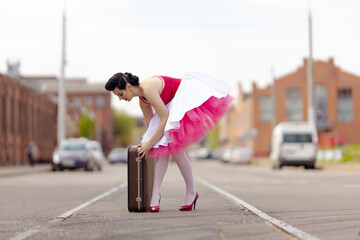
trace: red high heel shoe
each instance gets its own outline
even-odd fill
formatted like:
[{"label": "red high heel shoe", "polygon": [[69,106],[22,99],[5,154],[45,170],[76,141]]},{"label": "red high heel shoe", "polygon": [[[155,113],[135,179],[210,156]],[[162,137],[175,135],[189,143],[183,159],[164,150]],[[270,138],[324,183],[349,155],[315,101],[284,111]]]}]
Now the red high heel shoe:
[{"label": "red high heel shoe", "polygon": [[179,208],[180,211],[191,211],[194,205],[194,209],[195,211],[196,202],[199,196],[198,192],[196,192],[196,196],[193,202],[189,205],[184,205]]},{"label": "red high heel shoe", "polygon": [[159,207],[161,199],[161,195],[159,194],[160,195],[159,204],[159,205],[155,206],[150,206],[150,212],[159,212],[160,208],[161,207]]}]

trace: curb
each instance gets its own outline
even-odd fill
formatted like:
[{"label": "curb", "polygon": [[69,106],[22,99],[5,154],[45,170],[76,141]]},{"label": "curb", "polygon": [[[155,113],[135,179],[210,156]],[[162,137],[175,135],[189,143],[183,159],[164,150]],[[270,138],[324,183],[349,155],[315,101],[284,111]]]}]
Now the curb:
[{"label": "curb", "polygon": [[3,177],[9,177],[23,175],[29,175],[42,172],[50,171],[51,169],[50,164],[42,164],[37,166],[35,165],[34,167],[28,166],[19,166],[7,167],[9,166],[4,167],[0,167],[0,178]]},{"label": "curb", "polygon": [[[347,163],[332,163],[328,164],[324,163],[316,163],[316,167],[315,170],[331,171],[342,172],[360,172],[360,163],[356,162],[351,162]],[[271,169],[271,164],[269,160],[267,159],[259,159],[261,160],[256,160],[252,162],[252,165],[256,166],[265,167],[270,167]]]}]

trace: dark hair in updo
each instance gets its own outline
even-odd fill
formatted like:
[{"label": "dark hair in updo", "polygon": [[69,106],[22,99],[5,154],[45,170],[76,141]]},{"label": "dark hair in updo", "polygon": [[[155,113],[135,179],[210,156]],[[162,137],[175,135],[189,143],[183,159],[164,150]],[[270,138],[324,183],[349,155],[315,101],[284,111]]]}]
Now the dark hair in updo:
[{"label": "dark hair in updo", "polygon": [[115,89],[117,87],[122,90],[124,90],[126,87],[126,83],[128,83],[132,85],[133,86],[138,86],[139,84],[139,79],[137,76],[130,74],[132,73],[125,72],[127,73],[117,73],[112,76],[108,81],[105,86],[105,89],[109,91],[111,91]]}]

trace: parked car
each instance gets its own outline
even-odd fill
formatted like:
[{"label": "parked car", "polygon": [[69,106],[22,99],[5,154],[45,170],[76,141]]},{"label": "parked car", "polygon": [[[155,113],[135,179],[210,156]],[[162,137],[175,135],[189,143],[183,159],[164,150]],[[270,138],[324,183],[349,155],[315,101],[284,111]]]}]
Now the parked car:
[{"label": "parked car", "polygon": [[233,150],[232,148],[227,148],[222,152],[221,159],[219,159],[223,162],[228,163],[231,161]]},{"label": "parked car", "polygon": [[123,163],[127,163],[127,149],[125,148],[114,148],[109,154],[107,158],[108,158],[109,163],[116,163],[118,162]]},{"label": "parked car", "polygon": [[214,148],[216,149],[212,150],[211,156],[213,156],[211,157],[218,160],[222,160],[223,152],[224,154],[224,149],[222,148]]},{"label": "parked car", "polygon": [[230,148],[227,148],[222,151],[220,156],[220,160],[225,163],[235,163],[250,164],[252,157],[252,151],[250,148],[246,147],[234,147]]},{"label": "parked car", "polygon": [[70,169],[83,168],[87,171],[93,171],[97,166],[95,158],[92,152],[91,147],[88,140],[84,138],[70,138],[62,141],[59,145],[55,150],[53,154],[52,165],[52,170],[54,171],[59,170]]},{"label": "parked car", "polygon": [[207,159],[211,158],[211,152],[208,148],[204,147],[200,147],[202,148],[196,148],[189,151],[189,156],[190,158],[203,159]]},{"label": "parked car", "polygon": [[302,122],[284,122],[280,123],[274,128],[272,136],[271,148],[271,152],[270,156],[272,163],[273,169],[278,169],[285,165],[302,166],[306,168],[314,168],[317,152],[317,130],[315,125],[311,123],[307,122]]},{"label": "parked car", "polygon": [[88,142],[90,143],[89,144],[96,163],[96,167],[97,167],[100,172],[101,170],[106,158],[102,150],[101,143],[100,145],[99,141],[92,140]]},{"label": "parked car", "polygon": [[249,164],[251,163],[252,155],[252,151],[250,148],[246,147],[236,147],[234,148],[233,148],[230,162],[232,163],[236,163]]}]

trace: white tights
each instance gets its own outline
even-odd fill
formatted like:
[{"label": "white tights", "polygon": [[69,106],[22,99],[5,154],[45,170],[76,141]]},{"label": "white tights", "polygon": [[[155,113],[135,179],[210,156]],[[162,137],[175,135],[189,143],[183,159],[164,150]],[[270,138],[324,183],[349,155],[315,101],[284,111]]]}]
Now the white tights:
[{"label": "white tights", "polygon": [[[190,162],[189,157],[188,159],[186,152],[186,148],[177,154],[173,156],[174,162],[175,160],[181,173],[184,179],[186,186],[186,195],[184,200],[183,205],[187,205],[191,204],[194,199],[196,195],[196,190],[194,185],[192,168]],[[168,166],[169,158],[167,157],[165,158],[160,158],[155,160],[154,182],[153,185],[152,197],[150,206],[156,206],[159,204],[160,196],[160,187]]]}]

